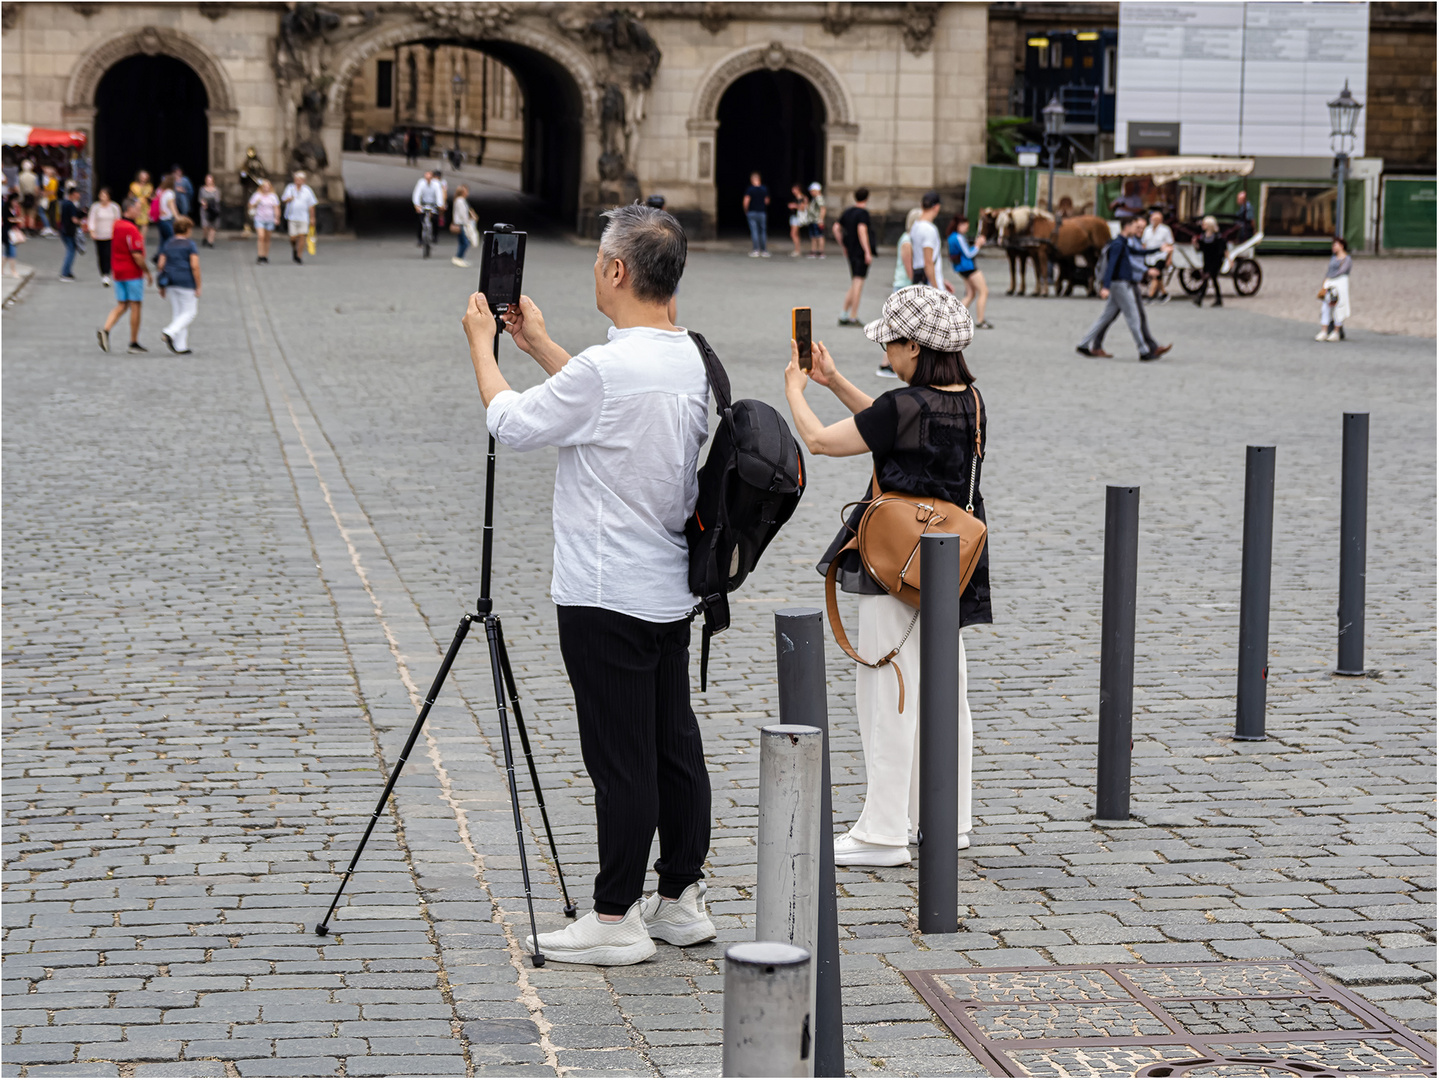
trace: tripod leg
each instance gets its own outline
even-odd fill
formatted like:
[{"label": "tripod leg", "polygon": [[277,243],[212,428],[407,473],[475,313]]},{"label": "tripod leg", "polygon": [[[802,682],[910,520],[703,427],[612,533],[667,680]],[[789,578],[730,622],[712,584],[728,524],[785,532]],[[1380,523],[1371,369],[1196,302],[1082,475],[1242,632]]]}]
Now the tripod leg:
[{"label": "tripod leg", "polygon": [[315,932],[322,937],[328,934],[328,924],[353,873],[364,849],[424,725],[432,706],[439,694],[462,644],[466,638],[474,617],[468,614],[462,618],[401,753],[382,792],[357,848],[323,920],[316,925]]},{"label": "tripod leg", "polygon": [[568,894],[560,861],[542,790],[523,719],[517,688],[507,650],[500,621],[497,616],[495,620],[501,665],[524,755],[527,763],[538,805],[555,865],[564,903],[564,913],[571,918],[576,917],[576,907]]},{"label": "tripod leg", "polygon": [[532,963],[537,968],[544,965],[545,958],[539,947],[539,937],[535,919],[530,877],[527,864],[526,847],[519,804],[512,749],[505,703],[500,643],[497,618],[490,614],[485,616],[485,621],[496,700],[496,710],[499,718],[506,772],[510,791],[524,891],[531,925],[534,944]]}]

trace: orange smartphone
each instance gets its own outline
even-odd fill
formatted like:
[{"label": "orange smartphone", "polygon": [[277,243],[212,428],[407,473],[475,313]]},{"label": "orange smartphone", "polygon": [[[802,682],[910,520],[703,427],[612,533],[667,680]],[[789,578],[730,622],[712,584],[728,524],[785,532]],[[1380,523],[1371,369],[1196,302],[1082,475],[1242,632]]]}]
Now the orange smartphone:
[{"label": "orange smartphone", "polygon": [[810,307],[797,307],[792,309],[792,337],[797,345],[799,364],[806,373],[812,369],[812,315]]}]

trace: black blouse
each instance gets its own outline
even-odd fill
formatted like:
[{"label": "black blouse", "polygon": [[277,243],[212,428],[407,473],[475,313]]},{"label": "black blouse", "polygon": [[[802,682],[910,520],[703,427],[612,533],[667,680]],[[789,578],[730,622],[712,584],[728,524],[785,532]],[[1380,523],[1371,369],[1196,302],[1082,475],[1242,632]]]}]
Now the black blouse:
[{"label": "black blouse", "polygon": [[[872,453],[880,490],[941,498],[963,507],[969,504],[970,465],[975,451],[975,397],[971,390],[949,391],[926,387],[901,387],[876,398],[870,407],[853,416],[860,433]],[[960,598],[960,626],[992,622],[989,582],[989,544],[985,546],[976,569]],[[873,595],[887,592],[864,571],[856,550],[840,555],[839,584],[844,592]],[[871,498],[868,484],[864,494],[816,567],[822,575],[856,531]],[[983,459],[976,470],[974,514],[982,523],[986,520],[981,486]],[[984,411],[980,446],[987,445],[988,417]]]}]

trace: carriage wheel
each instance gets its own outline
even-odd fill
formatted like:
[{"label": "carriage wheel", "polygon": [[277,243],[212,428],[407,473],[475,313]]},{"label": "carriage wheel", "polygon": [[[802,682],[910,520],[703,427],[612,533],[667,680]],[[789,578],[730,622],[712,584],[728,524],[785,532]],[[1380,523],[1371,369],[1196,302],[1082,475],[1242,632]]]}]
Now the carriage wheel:
[{"label": "carriage wheel", "polygon": [[1241,258],[1235,262],[1232,272],[1233,285],[1238,294],[1244,296],[1251,296],[1258,292],[1262,283],[1262,271],[1259,263],[1255,260],[1247,258]]},{"label": "carriage wheel", "polygon": [[1195,295],[1199,292],[1204,280],[1201,270],[1181,267],[1178,272],[1179,283],[1184,292],[1190,295]]}]

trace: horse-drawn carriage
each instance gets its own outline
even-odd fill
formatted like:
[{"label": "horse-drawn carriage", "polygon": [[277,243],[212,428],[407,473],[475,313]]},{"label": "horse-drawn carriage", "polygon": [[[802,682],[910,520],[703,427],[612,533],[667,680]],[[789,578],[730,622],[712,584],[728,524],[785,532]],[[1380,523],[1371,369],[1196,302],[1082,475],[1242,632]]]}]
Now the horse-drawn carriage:
[{"label": "horse-drawn carriage", "polygon": [[[1114,234],[1118,224],[1092,214],[1057,216],[1037,207],[985,208],[980,215],[980,230],[988,242],[1004,248],[1010,264],[1009,294],[1025,294],[1028,265],[1033,262],[1036,280],[1033,296],[1048,295],[1052,265],[1056,295],[1070,295],[1076,284],[1083,285],[1090,296],[1097,294],[1102,252]],[[1199,231],[1197,223],[1205,214],[1205,179],[1246,177],[1254,168],[1253,159],[1193,157],[1139,157],[1075,165],[1075,176],[1120,180],[1124,185],[1124,199],[1133,201],[1135,211],[1147,206],[1166,206],[1176,245],[1166,271],[1189,294],[1199,292],[1202,263],[1192,241]],[[1262,232],[1249,237],[1238,235],[1226,258],[1222,274],[1231,278],[1238,294],[1253,295],[1262,284],[1262,270],[1253,252],[1263,238]]]}]

